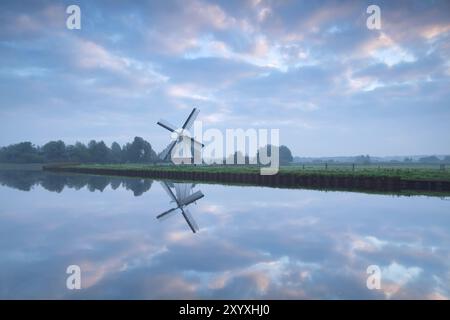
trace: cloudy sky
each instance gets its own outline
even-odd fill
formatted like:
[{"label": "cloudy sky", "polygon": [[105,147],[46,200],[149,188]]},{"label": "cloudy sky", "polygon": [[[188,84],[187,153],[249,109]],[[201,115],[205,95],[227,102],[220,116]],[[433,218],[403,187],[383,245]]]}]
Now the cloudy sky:
[{"label": "cloudy sky", "polygon": [[[1,1],[0,10],[0,146],[25,140],[40,144],[59,138],[69,143],[93,139],[125,143],[137,135],[149,140],[158,152],[170,140],[167,132],[155,125],[158,118],[165,118],[180,125],[194,105],[201,109],[199,119],[204,121],[204,128],[280,128],[281,143],[289,146],[295,155],[308,156],[367,154],[376,155],[437,154],[450,153],[450,1],[362,1],[352,2],[286,1],[126,1]],[[81,30],[66,29],[66,6],[77,3],[81,9]],[[370,30],[366,27],[367,7],[370,3],[381,6],[381,30]]]}]

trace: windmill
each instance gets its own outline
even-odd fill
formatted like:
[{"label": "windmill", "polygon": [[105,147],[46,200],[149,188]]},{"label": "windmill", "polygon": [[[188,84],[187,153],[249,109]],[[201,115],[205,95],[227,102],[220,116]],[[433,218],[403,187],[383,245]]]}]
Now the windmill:
[{"label": "windmill", "polygon": [[162,181],[161,184],[163,188],[169,196],[172,202],[176,203],[176,207],[170,209],[164,212],[157,216],[157,219],[165,218],[169,216],[170,213],[175,213],[179,208],[183,216],[189,226],[195,234],[199,229],[197,224],[188,210],[187,206],[191,204],[204,197],[204,194],[199,190],[192,194],[192,189],[194,185],[190,183],[174,183],[175,195],[166,181]]},{"label": "windmill", "polygon": [[194,147],[204,147],[204,144],[197,141],[192,137],[187,134],[187,130],[189,130],[192,126],[200,111],[198,108],[194,108],[191,112],[181,128],[178,128],[167,121],[162,119],[157,122],[157,124],[173,133],[171,134],[174,139],[162,153],[161,153],[160,157],[162,160],[166,160],[168,156],[172,151],[177,144],[181,143],[184,145],[181,147],[191,147],[191,143],[193,143]]}]

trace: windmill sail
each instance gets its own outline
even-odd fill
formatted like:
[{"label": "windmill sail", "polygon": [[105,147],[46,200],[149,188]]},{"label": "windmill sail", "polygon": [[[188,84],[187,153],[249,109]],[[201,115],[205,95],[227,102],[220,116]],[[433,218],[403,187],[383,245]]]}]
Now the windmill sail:
[{"label": "windmill sail", "polygon": [[161,119],[156,123],[159,125],[168,130],[172,132],[176,130],[178,128],[167,121],[162,119]]},{"label": "windmill sail", "polygon": [[173,202],[174,202],[178,205],[179,205],[178,201],[174,194],[168,185],[167,182],[163,181],[161,181],[161,184],[163,188],[169,196]]},{"label": "windmill sail", "polygon": [[178,200],[181,205],[183,203],[182,200],[190,195],[193,187],[191,183],[176,183],[175,186],[175,193]]},{"label": "windmill sail", "polygon": [[200,141],[198,141],[191,137],[187,137],[189,138],[190,138],[190,139],[194,145],[194,148],[203,147],[204,147],[204,144],[199,142]]},{"label": "windmill sail", "polygon": [[189,130],[197,117],[200,111],[199,109],[194,108],[183,125],[182,128],[183,129]]},{"label": "windmill sail", "polygon": [[195,233],[199,230],[199,228],[197,224],[191,214],[186,207],[182,212],[185,219],[192,231]]},{"label": "windmill sail", "polygon": [[160,155],[160,157],[162,160],[166,160],[169,154],[171,153],[177,142],[178,141],[173,141],[166,147]]},{"label": "windmill sail", "polygon": [[172,212],[173,212],[179,208],[173,208],[171,209],[166,211],[157,216],[157,219],[159,219],[166,216],[167,215]]},{"label": "windmill sail", "polygon": [[198,191],[194,193],[193,194],[186,197],[185,198],[180,200],[180,203],[183,205],[187,205],[192,203],[204,197],[203,193],[200,191]]}]

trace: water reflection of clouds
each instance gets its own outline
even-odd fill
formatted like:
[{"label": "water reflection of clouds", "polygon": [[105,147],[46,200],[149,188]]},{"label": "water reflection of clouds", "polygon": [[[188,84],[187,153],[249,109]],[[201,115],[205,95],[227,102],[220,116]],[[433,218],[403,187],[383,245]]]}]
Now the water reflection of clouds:
[{"label": "water reflection of clouds", "polygon": [[[316,191],[245,188],[202,184],[201,189],[207,196],[196,208],[196,218],[202,227],[199,235],[193,235],[181,219],[174,219],[174,223],[157,224],[154,214],[167,207],[167,197],[157,183],[144,196],[136,197],[122,189],[105,188],[102,194],[68,189],[58,194],[38,189],[24,193],[0,187],[3,202],[0,211],[0,296],[4,298],[76,297],[89,298],[281,298],[448,298],[450,278],[450,222],[448,202],[422,197],[409,198],[334,192],[324,193]],[[85,288],[79,292],[69,292],[64,287],[66,265],[79,263],[84,273],[83,284]],[[366,267],[374,263],[382,268],[382,291],[366,289]],[[297,204],[287,206],[282,203]]]}]

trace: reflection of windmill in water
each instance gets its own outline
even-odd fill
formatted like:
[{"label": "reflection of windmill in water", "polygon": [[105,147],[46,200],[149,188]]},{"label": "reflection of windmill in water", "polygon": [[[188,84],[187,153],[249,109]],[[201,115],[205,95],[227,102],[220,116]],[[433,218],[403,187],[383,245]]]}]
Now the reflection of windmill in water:
[{"label": "reflection of windmill in water", "polygon": [[187,223],[191,229],[194,233],[199,230],[198,226],[197,224],[188,210],[187,206],[191,204],[204,197],[203,193],[200,190],[193,193],[192,194],[192,190],[195,184],[189,183],[173,183],[175,193],[173,192],[168,182],[162,181],[161,184],[171,199],[171,203],[172,202],[176,203],[176,207],[170,209],[164,212],[157,216],[158,219],[165,218],[169,217],[179,209]]}]

